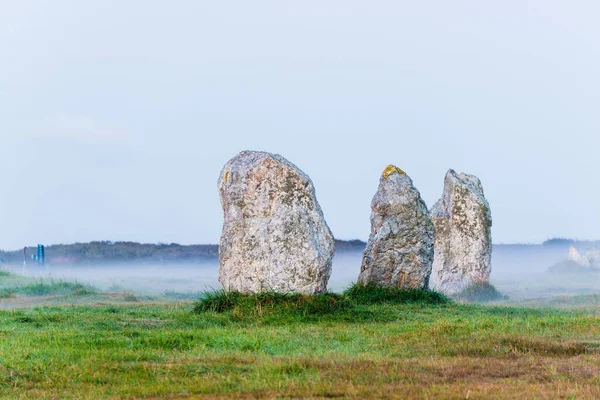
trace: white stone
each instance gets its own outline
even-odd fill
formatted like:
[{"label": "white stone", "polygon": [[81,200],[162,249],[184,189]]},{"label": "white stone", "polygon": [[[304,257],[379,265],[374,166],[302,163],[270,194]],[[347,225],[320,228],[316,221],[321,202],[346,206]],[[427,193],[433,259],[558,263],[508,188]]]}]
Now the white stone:
[{"label": "white stone", "polygon": [[371,232],[367,247],[364,253],[359,282],[363,284],[373,282],[380,286],[406,289],[427,288],[431,272],[434,252],[434,227],[425,203],[409,177],[397,167],[390,165],[385,170],[380,179],[379,187],[372,201]]},{"label": "white stone", "polygon": [[569,260],[583,266],[589,266],[589,263],[586,262],[579,252],[573,245],[569,249]]},{"label": "white stone", "polygon": [[491,271],[492,244],[491,233],[492,220],[490,208],[485,196],[480,180],[474,176],[449,170],[446,175],[442,198],[435,204],[431,211],[431,216],[435,226],[435,254],[431,284],[432,288],[447,294],[456,294],[476,282],[488,282]]},{"label": "white stone", "polygon": [[582,256],[577,249],[572,245],[569,250],[569,260],[579,265],[584,267],[588,267],[594,269],[600,269],[600,249],[594,248],[587,250],[585,254]]},{"label": "white stone", "polygon": [[219,251],[220,264],[219,280],[226,290],[247,293],[256,293],[266,291],[312,294],[325,292],[330,275],[334,250],[334,240],[316,198],[313,184],[309,177],[293,164],[281,156],[264,152],[244,151],[228,162],[222,170],[218,184],[224,215],[224,222]]}]

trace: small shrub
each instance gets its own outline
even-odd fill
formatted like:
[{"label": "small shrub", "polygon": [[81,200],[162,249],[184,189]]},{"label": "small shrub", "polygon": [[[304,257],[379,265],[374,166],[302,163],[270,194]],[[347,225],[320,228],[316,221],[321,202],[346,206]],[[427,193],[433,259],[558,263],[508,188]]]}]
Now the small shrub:
[{"label": "small shrub", "polygon": [[0,289],[0,299],[7,299],[15,297],[14,293],[11,291],[7,289]]},{"label": "small shrub", "polygon": [[125,293],[124,298],[123,296],[123,301],[128,302],[137,302],[140,300],[135,294],[131,293]]},{"label": "small shrub", "polygon": [[0,269],[0,277],[8,277],[13,275],[10,272]]},{"label": "small shrub", "polygon": [[509,298],[501,294],[494,286],[487,282],[475,282],[470,286],[465,289],[456,296],[456,298],[463,301],[472,302],[486,302],[498,300],[505,300]]}]

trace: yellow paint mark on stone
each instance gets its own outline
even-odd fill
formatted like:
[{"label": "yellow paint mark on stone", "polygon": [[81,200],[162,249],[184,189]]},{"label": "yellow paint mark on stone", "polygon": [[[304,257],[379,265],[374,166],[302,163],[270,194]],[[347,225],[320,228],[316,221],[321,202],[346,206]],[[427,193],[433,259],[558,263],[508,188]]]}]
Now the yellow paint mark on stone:
[{"label": "yellow paint mark on stone", "polygon": [[383,176],[386,180],[389,179],[390,176],[396,173],[403,175],[406,175],[406,173],[401,169],[393,165],[388,165],[383,172]]},{"label": "yellow paint mark on stone", "polygon": [[229,175],[229,171],[228,170],[225,174],[224,178],[227,183],[228,181]]}]

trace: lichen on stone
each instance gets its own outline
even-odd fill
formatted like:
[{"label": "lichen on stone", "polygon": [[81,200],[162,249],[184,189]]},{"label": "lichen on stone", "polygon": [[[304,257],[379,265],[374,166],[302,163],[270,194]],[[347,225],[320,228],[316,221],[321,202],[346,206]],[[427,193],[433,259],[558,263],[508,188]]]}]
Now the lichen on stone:
[{"label": "lichen on stone", "polygon": [[387,181],[391,175],[395,174],[406,175],[406,173],[401,169],[391,164],[387,166],[383,172],[383,176]]}]

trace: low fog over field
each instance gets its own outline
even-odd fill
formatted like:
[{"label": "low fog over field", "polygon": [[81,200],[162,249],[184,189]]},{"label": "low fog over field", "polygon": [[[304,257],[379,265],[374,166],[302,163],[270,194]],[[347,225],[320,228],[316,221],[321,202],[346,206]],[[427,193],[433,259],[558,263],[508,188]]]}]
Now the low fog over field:
[{"label": "low fog over field", "polygon": [[[137,264],[125,263],[102,265],[76,265],[64,266],[48,265],[41,267],[35,264],[30,264],[25,268],[15,264],[7,265],[3,267],[13,273],[34,277],[49,277],[91,284],[103,291],[116,292],[130,292],[152,295],[160,295],[166,292],[187,293],[196,293],[219,288],[218,275],[218,261],[214,259],[195,263],[151,264]],[[568,258],[568,245],[495,245],[493,255],[493,269],[490,282],[501,292],[514,301],[568,295],[589,294],[597,292],[600,287],[600,273],[591,272],[578,274],[548,273],[548,268]],[[359,273],[363,253],[358,250],[349,250],[336,253],[329,285],[331,291],[341,291],[357,279]]]}]

